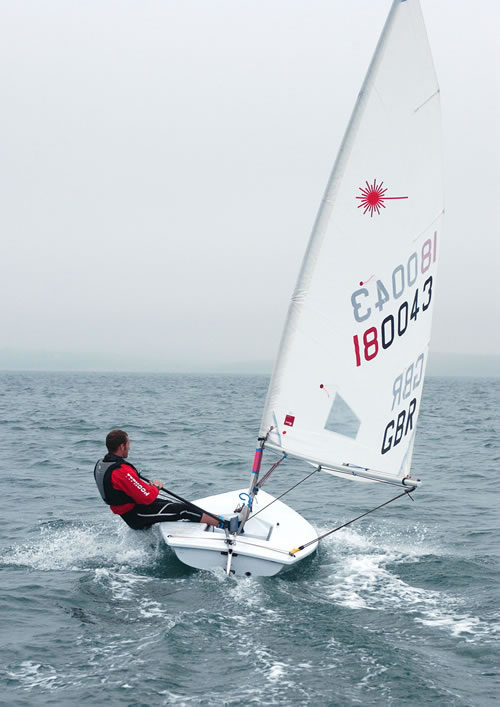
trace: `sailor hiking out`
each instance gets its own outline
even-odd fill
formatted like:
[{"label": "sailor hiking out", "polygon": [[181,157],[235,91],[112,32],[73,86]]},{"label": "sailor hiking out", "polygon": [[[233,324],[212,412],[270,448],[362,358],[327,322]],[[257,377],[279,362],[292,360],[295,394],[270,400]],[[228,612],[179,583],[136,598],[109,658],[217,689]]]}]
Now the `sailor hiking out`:
[{"label": "sailor hiking out", "polygon": [[109,505],[112,512],[118,515],[133,529],[143,529],[159,522],[179,521],[181,520],[209,525],[234,530],[230,526],[233,519],[225,520],[221,517],[206,513],[201,509],[192,504],[159,497],[160,492],[163,488],[163,483],[157,480],[150,482],[141,476],[135,467],[127,459],[130,448],[130,440],[127,433],[121,430],[113,430],[106,436],[106,445],[108,452],[95,466],[94,475],[97,487],[104,502]]}]

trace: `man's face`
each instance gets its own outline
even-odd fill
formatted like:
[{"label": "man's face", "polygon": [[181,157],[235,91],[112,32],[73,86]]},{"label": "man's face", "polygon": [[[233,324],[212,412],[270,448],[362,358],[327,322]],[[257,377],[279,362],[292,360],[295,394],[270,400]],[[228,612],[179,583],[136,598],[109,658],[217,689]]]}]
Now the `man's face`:
[{"label": "man's face", "polygon": [[130,447],[130,440],[127,436],[127,440],[126,442],[121,444],[117,449],[115,453],[116,455],[121,457],[122,458],[127,458],[128,456],[129,451]]},{"label": "man's face", "polygon": [[124,458],[127,458],[128,456],[129,451],[130,447],[130,440],[127,436],[127,440],[126,442],[123,446],[123,452],[121,456]]}]

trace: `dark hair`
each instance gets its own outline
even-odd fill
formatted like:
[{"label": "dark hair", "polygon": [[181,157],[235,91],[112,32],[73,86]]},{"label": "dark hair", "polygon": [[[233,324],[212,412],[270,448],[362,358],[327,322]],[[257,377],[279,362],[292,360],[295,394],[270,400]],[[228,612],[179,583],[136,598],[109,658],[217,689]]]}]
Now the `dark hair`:
[{"label": "dark hair", "polygon": [[106,446],[109,453],[114,453],[122,444],[126,444],[128,437],[127,433],[121,430],[115,429],[108,433],[106,440]]}]

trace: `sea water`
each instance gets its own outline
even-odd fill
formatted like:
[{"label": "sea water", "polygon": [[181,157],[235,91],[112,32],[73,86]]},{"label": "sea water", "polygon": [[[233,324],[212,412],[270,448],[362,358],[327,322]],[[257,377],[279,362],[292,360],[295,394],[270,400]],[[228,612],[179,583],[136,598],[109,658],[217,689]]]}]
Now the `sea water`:
[{"label": "sea water", "polygon": [[[104,435],[114,427],[128,430],[131,440],[130,460],[150,477],[160,479],[182,496],[195,498],[247,485],[267,380],[266,376],[0,373],[0,445],[1,473],[0,702],[7,705],[308,705],[494,705],[499,696],[499,553],[498,479],[500,459],[498,425],[499,379],[430,378],[426,381],[412,470],[424,485],[413,494],[324,539],[316,553],[285,574],[270,578],[227,578],[222,571],[196,571],[183,565],[160,540],[157,528],[134,533],[101,502],[92,477],[93,464],[104,452]],[[390,498],[397,488],[339,480],[319,473],[284,498],[322,533]],[[265,489],[277,496],[306,475],[310,469],[287,461],[274,474]]]}]

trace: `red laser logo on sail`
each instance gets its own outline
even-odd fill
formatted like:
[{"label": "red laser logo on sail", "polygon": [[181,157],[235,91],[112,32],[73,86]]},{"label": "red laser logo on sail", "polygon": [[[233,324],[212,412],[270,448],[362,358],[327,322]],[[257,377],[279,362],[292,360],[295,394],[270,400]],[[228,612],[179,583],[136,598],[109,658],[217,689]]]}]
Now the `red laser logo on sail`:
[{"label": "red laser logo on sail", "polygon": [[355,198],[361,201],[357,208],[363,208],[363,214],[370,213],[370,217],[373,217],[374,212],[381,214],[380,209],[385,207],[384,201],[390,199],[407,199],[407,196],[391,197],[385,195],[387,188],[383,188],[383,181],[378,185],[375,179],[371,185],[366,181],[366,187],[358,187],[362,195]]}]

